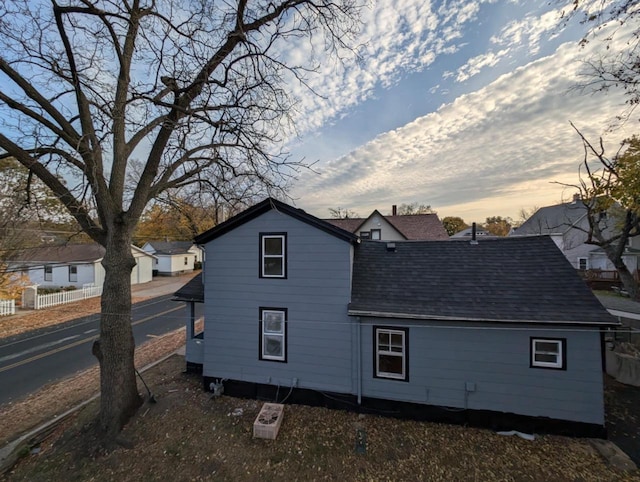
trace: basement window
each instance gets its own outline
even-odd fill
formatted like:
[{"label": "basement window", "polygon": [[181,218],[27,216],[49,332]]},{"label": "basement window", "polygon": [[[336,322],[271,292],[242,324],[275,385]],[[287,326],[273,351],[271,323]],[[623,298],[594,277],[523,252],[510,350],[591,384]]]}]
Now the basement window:
[{"label": "basement window", "polygon": [[530,367],[535,368],[542,368],[566,370],[566,339],[562,338],[558,339],[548,338],[531,338],[531,348]]}]

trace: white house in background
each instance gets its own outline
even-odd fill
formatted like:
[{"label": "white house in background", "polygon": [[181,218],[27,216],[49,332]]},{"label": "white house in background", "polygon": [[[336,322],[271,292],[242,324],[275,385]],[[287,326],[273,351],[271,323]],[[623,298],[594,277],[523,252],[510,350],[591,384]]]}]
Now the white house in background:
[{"label": "white house in background", "polygon": [[[582,270],[598,269],[612,272],[615,268],[602,249],[594,245],[586,243],[589,224],[586,207],[577,194],[571,202],[554,205],[541,208],[537,211],[519,227],[511,232],[508,236],[530,236],[549,235],[574,268]],[[640,268],[640,236],[629,239],[622,259],[632,273]],[[604,232],[615,230],[616,219],[603,212],[599,221],[599,225]]]},{"label": "white house in background", "polygon": [[197,263],[201,263],[203,259],[203,253],[200,247],[190,241],[155,241],[147,241],[142,247],[142,250],[155,256],[154,267],[154,274],[162,276],[175,276],[192,272]]},{"label": "white house in background", "polygon": [[424,214],[398,215],[396,205],[392,205],[392,215],[383,215],[376,209],[366,218],[324,219],[328,223],[357,235],[361,239],[366,239],[388,241],[413,240],[426,240],[433,241],[450,239],[442,223],[436,213]]},{"label": "white house in background", "polygon": [[[15,254],[7,263],[10,269],[18,270],[29,277],[31,283],[44,287],[63,287],[74,286],[80,288],[86,284],[103,285],[105,274],[104,268],[101,264],[105,251],[104,247],[95,244],[84,244],[40,247],[26,249]],[[136,261],[136,265],[133,269],[131,275],[131,284],[145,283],[152,280],[152,273],[155,256],[132,245],[131,252]]]}]

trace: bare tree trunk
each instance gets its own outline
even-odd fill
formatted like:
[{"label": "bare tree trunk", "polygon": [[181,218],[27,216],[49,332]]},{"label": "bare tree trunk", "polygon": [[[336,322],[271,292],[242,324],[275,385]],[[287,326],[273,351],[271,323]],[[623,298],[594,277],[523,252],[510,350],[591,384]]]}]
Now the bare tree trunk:
[{"label": "bare tree trunk", "polygon": [[[640,296],[640,291],[638,287],[638,283],[623,261],[621,251],[617,246],[607,245],[609,246],[601,245],[602,248],[609,259],[613,264],[618,273],[620,280],[631,299],[638,300]],[[622,241],[626,241],[625,237]]]},{"label": "bare tree trunk", "polygon": [[101,396],[99,424],[99,430],[108,439],[114,439],[143,401],[138,392],[135,376],[134,357],[135,346],[131,324],[131,270],[136,264],[131,252],[130,238],[125,227],[116,227],[108,240],[102,264],[105,269],[105,278],[101,303],[100,339],[94,343],[93,351],[100,364]]},{"label": "bare tree trunk", "polygon": [[629,295],[631,299],[640,301],[640,292],[638,288],[638,284],[633,275],[626,266],[623,262],[619,262],[620,266],[617,264],[615,266],[625,290],[626,290]]}]

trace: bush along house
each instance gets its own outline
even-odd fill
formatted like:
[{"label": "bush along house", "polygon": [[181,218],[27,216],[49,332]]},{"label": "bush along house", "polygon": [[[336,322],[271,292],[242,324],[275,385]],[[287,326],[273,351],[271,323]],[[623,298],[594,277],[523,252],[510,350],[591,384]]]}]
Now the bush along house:
[{"label": "bush along house", "polygon": [[[229,395],[351,409],[360,411],[531,432],[551,432],[585,436],[604,436],[603,369],[603,331],[617,323],[591,293],[549,237],[513,238],[464,242],[438,241],[362,241],[355,235],[279,201],[269,198],[195,238],[205,249],[204,279],[196,278],[177,293],[175,299],[187,302],[189,313],[186,357],[188,369],[201,371],[206,389],[222,389]],[[205,332],[194,333],[194,304],[198,302],[204,302]]]}]

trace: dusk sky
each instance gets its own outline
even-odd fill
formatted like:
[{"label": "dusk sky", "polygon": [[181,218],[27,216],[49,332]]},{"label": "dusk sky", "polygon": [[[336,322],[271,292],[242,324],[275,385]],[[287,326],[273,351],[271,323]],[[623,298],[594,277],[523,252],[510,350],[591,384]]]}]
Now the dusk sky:
[{"label": "dusk sky", "polygon": [[[302,98],[297,125],[301,138],[288,146],[295,160],[304,157],[307,162],[317,161],[312,172],[302,172],[291,193],[297,206],[319,217],[329,217],[329,208],[344,207],[366,216],[375,208],[386,214],[394,204],[417,202],[430,205],[442,216],[459,216],[469,223],[494,215],[519,217],[520,208],[549,205],[571,197],[573,191],[552,182],[575,183],[583,156],[581,141],[569,124],[570,120],[593,141],[602,135],[609,150],[614,153],[621,139],[639,131],[637,117],[611,133],[606,128],[624,108],[622,93],[590,94],[572,89],[584,68],[583,60],[604,51],[604,44],[595,39],[582,49],[577,44],[588,30],[575,19],[563,28],[559,25],[562,4],[545,1],[464,1],[380,0],[364,13],[364,28],[360,42],[366,45],[359,63],[349,62],[339,67],[333,62],[324,62],[321,74],[311,78],[311,85],[323,98],[299,91]],[[298,47],[288,53],[294,59],[308,54]],[[625,31],[617,30],[614,42],[625,42]],[[600,31],[599,39],[611,32]]]}]

